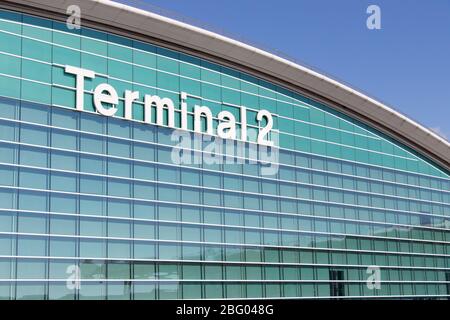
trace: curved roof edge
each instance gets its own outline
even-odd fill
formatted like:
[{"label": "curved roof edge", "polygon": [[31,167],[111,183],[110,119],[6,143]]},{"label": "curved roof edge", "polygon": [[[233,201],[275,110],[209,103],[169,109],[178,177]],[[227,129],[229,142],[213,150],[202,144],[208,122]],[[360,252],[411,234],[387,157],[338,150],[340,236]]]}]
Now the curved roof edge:
[{"label": "curved roof edge", "polygon": [[10,4],[23,10],[28,7],[29,13],[51,16],[57,15],[61,20],[61,14],[65,15],[68,5],[78,5],[81,9],[81,23],[85,25],[101,26],[102,30],[117,31],[132,38],[141,37],[150,37],[192,53],[215,60],[231,63],[233,67],[255,74],[268,80],[286,86],[292,90],[309,94],[311,98],[324,102],[353,117],[358,119],[383,132],[417,151],[446,169],[450,172],[450,143],[435,133],[389,107],[335,80],[288,60],[249,45],[203,29],[140,9],[115,2],[106,0],[4,0],[3,4]]}]

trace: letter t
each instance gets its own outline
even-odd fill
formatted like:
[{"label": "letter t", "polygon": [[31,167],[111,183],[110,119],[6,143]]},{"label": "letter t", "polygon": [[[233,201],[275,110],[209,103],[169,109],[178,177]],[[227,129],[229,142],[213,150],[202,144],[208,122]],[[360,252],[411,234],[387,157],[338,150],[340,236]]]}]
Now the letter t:
[{"label": "letter t", "polygon": [[75,67],[66,65],[65,68],[65,72],[68,73],[76,75],[76,110],[81,111],[83,111],[84,107],[84,79],[85,77],[90,78],[95,78],[95,72],[85,69]]}]

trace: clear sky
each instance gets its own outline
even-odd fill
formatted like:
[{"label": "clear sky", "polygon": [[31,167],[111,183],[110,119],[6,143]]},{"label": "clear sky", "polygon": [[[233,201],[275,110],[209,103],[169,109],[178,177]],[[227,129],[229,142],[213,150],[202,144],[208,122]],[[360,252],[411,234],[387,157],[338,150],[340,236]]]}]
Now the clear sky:
[{"label": "clear sky", "polygon": [[[291,0],[229,0],[225,1],[211,0],[119,0],[121,2],[143,7],[147,4],[168,12],[204,24],[212,31],[222,30],[238,40],[242,40],[282,52],[304,64],[343,82],[375,98],[450,139],[450,0]],[[369,30],[366,25],[368,6],[374,4],[381,8],[381,30]]]}]

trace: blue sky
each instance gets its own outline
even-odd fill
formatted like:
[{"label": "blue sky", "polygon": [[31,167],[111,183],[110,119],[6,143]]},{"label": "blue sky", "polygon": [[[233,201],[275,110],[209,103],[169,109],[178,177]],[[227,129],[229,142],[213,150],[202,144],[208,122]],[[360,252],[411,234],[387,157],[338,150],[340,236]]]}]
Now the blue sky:
[{"label": "blue sky", "polygon": [[[212,31],[222,30],[238,40],[250,41],[272,49],[280,50],[300,62],[347,84],[381,101],[450,139],[450,0],[431,0],[427,1],[413,0],[347,0],[343,1],[327,0],[290,0],[264,1],[250,0],[228,1],[196,0],[120,0],[140,7],[145,3],[206,25]],[[366,8],[372,4],[378,5],[381,10],[381,30],[369,30],[366,26],[367,17]]]}]

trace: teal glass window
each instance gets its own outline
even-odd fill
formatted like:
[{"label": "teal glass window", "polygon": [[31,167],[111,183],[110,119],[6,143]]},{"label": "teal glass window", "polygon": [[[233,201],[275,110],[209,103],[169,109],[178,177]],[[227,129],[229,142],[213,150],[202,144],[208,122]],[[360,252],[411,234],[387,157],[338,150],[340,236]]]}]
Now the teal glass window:
[{"label": "teal glass window", "polygon": [[[7,53],[0,58],[0,112],[0,250],[0,278],[36,279],[41,281],[0,283],[0,299],[133,299],[327,297],[333,293],[329,271],[342,270],[345,276],[344,294],[351,297],[409,295],[423,298],[448,294],[444,269],[449,267],[449,240],[447,212],[450,201],[448,172],[395,140],[329,106],[253,76],[184,53],[82,26],[80,30],[68,31],[64,23],[0,9],[0,51]],[[190,113],[196,103],[210,107],[214,115],[223,110],[230,111],[240,123],[239,109],[221,102],[247,106],[248,129],[256,125],[256,110],[265,109],[274,113],[274,129],[279,130],[279,157],[272,161],[279,166],[274,174],[264,176],[261,163],[190,164],[179,166],[172,161],[172,129],[155,125],[155,108],[152,109],[152,124],[143,123],[143,103],[133,103],[133,121],[125,121],[123,99],[114,118],[96,114],[91,93],[84,94],[86,112],[74,112],[75,78],[64,73],[64,65],[81,66],[99,73],[94,80],[85,80],[86,90],[91,91],[99,83],[107,81],[123,96],[124,90],[139,90],[142,102],[143,93],[167,97],[174,100],[177,124],[180,120],[180,89],[188,93],[187,106]],[[379,291],[368,290],[364,282],[368,265],[382,265],[382,277],[387,280]],[[77,292],[68,290],[65,283],[70,265],[80,266],[82,278],[88,279]],[[253,144],[234,142],[246,152],[255,151]],[[193,115],[188,115],[188,127],[192,129]]]}]

